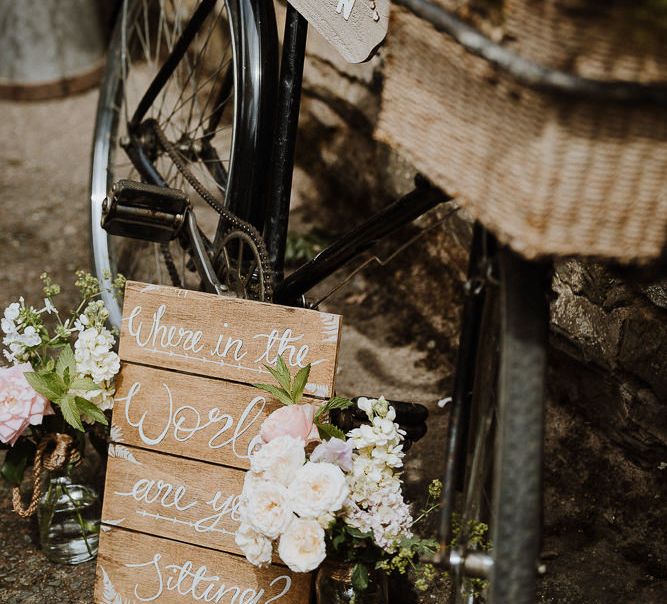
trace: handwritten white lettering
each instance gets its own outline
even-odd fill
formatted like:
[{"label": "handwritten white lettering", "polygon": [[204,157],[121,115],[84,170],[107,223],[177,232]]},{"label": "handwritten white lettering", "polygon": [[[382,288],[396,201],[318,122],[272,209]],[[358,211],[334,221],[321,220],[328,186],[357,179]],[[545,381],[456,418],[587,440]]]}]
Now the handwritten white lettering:
[{"label": "handwritten white lettering", "polygon": [[230,604],[270,604],[279,600],[289,593],[292,583],[291,578],[287,575],[281,575],[273,579],[269,584],[270,588],[282,584],[282,590],[264,601],[266,590],[262,587],[258,591],[250,587],[246,588],[236,585],[227,585],[222,578],[211,571],[204,564],[196,568],[192,561],[188,560],[180,564],[168,564],[161,568],[162,555],[157,552],[152,559],[144,563],[124,564],[128,568],[138,569],[151,567],[154,572],[153,582],[148,586],[137,583],[134,588],[134,594],[137,599],[143,602],[155,601],[162,596],[165,590],[177,593],[182,596],[188,596],[195,601],[213,602],[217,604],[224,602]]}]

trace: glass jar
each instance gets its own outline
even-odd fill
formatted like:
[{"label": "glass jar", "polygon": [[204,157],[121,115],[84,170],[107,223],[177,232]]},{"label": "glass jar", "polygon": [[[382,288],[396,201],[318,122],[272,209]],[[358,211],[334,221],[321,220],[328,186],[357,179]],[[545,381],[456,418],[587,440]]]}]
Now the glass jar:
[{"label": "glass jar", "polygon": [[47,484],[38,506],[38,518],[41,547],[48,559],[54,563],[75,565],[91,560],[97,555],[99,540],[100,514],[100,502],[97,492],[86,485],[74,483],[68,475],[51,475],[47,480]]},{"label": "glass jar", "polygon": [[318,569],[316,579],[316,604],[387,604],[387,574],[373,569],[369,569],[368,588],[363,592],[355,594],[352,584],[352,578],[353,564],[333,561],[325,561]]}]

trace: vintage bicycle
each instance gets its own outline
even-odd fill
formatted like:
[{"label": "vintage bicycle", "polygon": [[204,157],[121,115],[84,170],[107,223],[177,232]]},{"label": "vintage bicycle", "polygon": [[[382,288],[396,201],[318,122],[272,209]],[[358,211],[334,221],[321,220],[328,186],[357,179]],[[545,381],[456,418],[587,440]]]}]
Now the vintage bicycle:
[{"label": "vintage bicycle", "polygon": [[[393,232],[439,205],[453,203],[449,195],[417,175],[414,190],[364,222],[285,277],[284,262],[308,21],[288,3],[281,52],[273,3],[262,0],[126,0],[119,8],[100,94],[91,169],[91,237],[95,272],[105,282],[118,271],[132,278],[286,305],[309,306],[308,292]],[[454,601],[518,604],[534,601],[540,559],[541,485],[548,302],[549,262],[529,262],[498,240],[479,222],[473,232],[453,394],[445,468],[438,564],[452,573]],[[540,67],[517,56],[474,30],[440,7],[423,0],[398,1],[472,52],[508,72],[527,85],[574,96],[618,98],[620,102],[651,96],[664,103],[664,89],[593,81]],[[416,439],[423,433],[424,410],[405,404],[400,417]],[[485,544],[474,538],[473,524],[483,522],[491,528]],[[121,309],[114,298],[106,298],[113,325],[120,325]],[[464,586],[470,578],[483,578],[482,589],[470,590]],[[460,517],[454,546],[452,520],[456,510]],[[355,5],[336,6],[335,17]]]}]

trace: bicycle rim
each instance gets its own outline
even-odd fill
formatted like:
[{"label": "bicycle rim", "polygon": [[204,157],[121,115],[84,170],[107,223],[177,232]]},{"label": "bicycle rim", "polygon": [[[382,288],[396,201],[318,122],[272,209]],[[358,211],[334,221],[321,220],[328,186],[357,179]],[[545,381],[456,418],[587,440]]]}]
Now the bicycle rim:
[{"label": "bicycle rim", "polygon": [[[111,185],[119,179],[142,180],[122,147],[128,136],[128,123],[145,91],[166,59],[199,3],[173,0],[128,0],[122,5],[110,46],[107,68],[100,92],[91,169],[91,230],[95,272],[107,290],[112,277],[119,271],[129,278],[146,282],[172,284],[165,254],[158,244],[107,235],[100,227],[101,205]],[[231,13],[226,0],[218,0],[145,116],[157,120],[190,169],[221,205],[226,203],[227,187],[235,160],[234,148],[236,101],[235,62],[237,58]],[[169,186],[185,191],[191,200],[198,223],[208,238],[213,239],[218,228],[219,215],[199,197],[167,155],[148,141],[146,147],[153,164]],[[177,243],[173,242],[168,247],[182,286],[195,289],[199,287],[199,277],[188,268],[188,258]],[[110,311],[110,321],[116,326],[120,325],[121,307],[109,292],[105,292],[104,299]]]}]

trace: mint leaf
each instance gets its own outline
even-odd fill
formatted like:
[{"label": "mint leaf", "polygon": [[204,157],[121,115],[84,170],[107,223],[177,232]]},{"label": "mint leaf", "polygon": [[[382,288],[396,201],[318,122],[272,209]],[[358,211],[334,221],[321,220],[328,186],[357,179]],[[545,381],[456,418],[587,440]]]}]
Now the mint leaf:
[{"label": "mint leaf", "polygon": [[80,413],[87,415],[96,421],[104,425],[108,425],[108,421],[102,410],[90,401],[81,397],[75,397],[75,401]]},{"label": "mint leaf", "polygon": [[296,375],[293,382],[291,394],[293,400],[295,404],[299,402],[303,395],[304,390],[307,383],[308,379],[311,369],[311,364],[308,364],[307,366],[299,370]]},{"label": "mint leaf", "polygon": [[334,409],[346,409],[354,404],[351,400],[344,397],[333,397],[323,405],[320,407],[315,416],[316,419],[328,413]]},{"label": "mint leaf", "polygon": [[254,387],[265,391],[271,394],[275,397],[279,399],[284,405],[292,405],[293,403],[290,395],[282,389],[276,387],[269,384],[254,384]]},{"label": "mint leaf", "polygon": [[91,379],[89,378],[76,378],[71,381],[70,385],[70,389],[85,391],[98,390],[101,388]]},{"label": "mint leaf", "polygon": [[365,591],[368,587],[368,569],[365,564],[359,562],[354,565],[352,576],[352,586],[356,592],[361,592]]},{"label": "mint leaf", "polygon": [[[291,375],[290,371],[285,362],[282,355],[277,358],[276,369],[284,376],[291,381]],[[290,387],[285,389],[290,390]]]},{"label": "mint leaf", "polygon": [[66,369],[70,377],[76,374],[76,360],[71,346],[67,344],[60,353],[56,362],[56,368],[55,366],[56,373],[64,379]]},{"label": "mint leaf", "polygon": [[346,526],[346,530],[348,534],[355,538],[360,539],[367,539],[371,537],[371,533],[364,532],[357,528],[349,526]]},{"label": "mint leaf", "polygon": [[0,470],[0,475],[13,486],[20,486],[27,465],[33,461],[36,450],[35,445],[29,439],[22,438],[12,447],[7,451],[4,462]]},{"label": "mint leaf", "polygon": [[291,393],[291,375],[286,365],[281,356],[279,356],[275,368],[265,364],[264,366],[279,384],[287,393]]},{"label": "mint leaf", "polygon": [[33,372],[24,372],[27,382],[32,386],[34,390],[41,394],[51,401],[55,402],[65,394],[66,390],[63,382],[56,373],[50,373],[40,374]]},{"label": "mint leaf", "polygon": [[319,436],[324,440],[328,440],[332,438],[337,438],[345,441],[346,437],[345,433],[337,427],[332,424],[328,423],[316,423],[318,430]]},{"label": "mint leaf", "polygon": [[75,398],[70,395],[66,395],[58,403],[64,418],[66,422],[79,431],[84,432],[84,428],[81,419],[79,410]]}]

